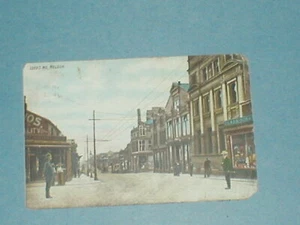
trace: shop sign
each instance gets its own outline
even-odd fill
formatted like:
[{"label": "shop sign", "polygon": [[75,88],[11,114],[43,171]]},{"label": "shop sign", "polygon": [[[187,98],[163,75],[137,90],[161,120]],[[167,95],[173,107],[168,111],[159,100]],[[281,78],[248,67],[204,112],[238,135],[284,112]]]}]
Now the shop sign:
[{"label": "shop sign", "polygon": [[246,116],[238,118],[225,121],[224,124],[226,126],[231,126],[243,124],[253,122],[252,115],[247,115],[249,116]]}]

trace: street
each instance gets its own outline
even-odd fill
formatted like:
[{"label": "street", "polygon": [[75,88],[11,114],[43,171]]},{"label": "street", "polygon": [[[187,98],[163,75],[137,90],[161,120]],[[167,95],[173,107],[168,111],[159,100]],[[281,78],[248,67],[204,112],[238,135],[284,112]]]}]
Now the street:
[{"label": "street", "polygon": [[34,182],[26,185],[26,206],[33,209],[52,208],[67,208],[71,207],[104,206],[122,205],[143,204],[163,203],[186,202],[211,201],[220,200],[231,200],[246,199],[252,196],[257,190],[257,180],[236,179],[232,179],[232,189],[225,191],[226,183],[223,176],[213,176],[206,178],[199,174],[193,175],[192,177],[188,174],[181,174],[179,177],[169,173],[154,173],[133,173],[123,174],[99,173],[97,181],[83,174],[78,178],[74,178],[62,186],[51,186],[51,196],[54,198],[48,199],[45,198],[45,182]]}]

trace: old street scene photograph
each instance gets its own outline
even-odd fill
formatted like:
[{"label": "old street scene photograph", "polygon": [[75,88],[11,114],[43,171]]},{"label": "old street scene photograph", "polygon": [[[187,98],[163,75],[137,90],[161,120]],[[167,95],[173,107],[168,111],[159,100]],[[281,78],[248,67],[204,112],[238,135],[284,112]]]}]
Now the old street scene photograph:
[{"label": "old street scene photograph", "polygon": [[34,209],[111,206],[177,203],[234,200],[246,200],[258,191],[254,124],[252,111],[251,90],[251,63],[241,54],[209,55],[94,60],[86,61],[41,62],[26,64],[23,69],[24,97],[25,155],[25,176],[26,207]]}]

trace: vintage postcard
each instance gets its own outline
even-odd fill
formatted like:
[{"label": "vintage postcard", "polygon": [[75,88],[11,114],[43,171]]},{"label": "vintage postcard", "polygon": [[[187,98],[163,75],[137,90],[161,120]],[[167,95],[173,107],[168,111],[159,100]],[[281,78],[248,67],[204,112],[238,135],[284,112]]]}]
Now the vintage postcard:
[{"label": "vintage postcard", "polygon": [[78,61],[31,63],[25,65],[23,71],[24,91],[25,145],[26,207],[33,209],[113,206],[143,204],[153,204],[247,199],[257,191],[256,152],[254,138],[254,126],[251,101],[249,61],[242,54],[207,55]]}]

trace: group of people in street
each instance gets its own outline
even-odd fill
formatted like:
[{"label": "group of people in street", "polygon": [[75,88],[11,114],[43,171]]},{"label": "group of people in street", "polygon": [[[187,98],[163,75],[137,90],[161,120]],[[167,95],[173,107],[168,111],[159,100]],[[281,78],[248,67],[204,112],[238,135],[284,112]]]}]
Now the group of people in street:
[{"label": "group of people in street", "polygon": [[[229,157],[228,156],[228,152],[225,150],[221,152],[223,159],[221,164],[222,166],[227,186],[225,189],[231,189],[231,174],[233,173],[233,169],[231,161]],[[211,161],[207,157],[206,159],[204,162],[204,178],[209,178],[212,172],[212,170]],[[179,163],[177,161],[174,165],[174,176],[179,176],[181,169],[181,167]],[[191,162],[188,167],[189,172],[190,176],[194,176],[193,175],[194,166],[192,162]]]},{"label": "group of people in street", "polygon": [[[55,179],[55,173],[56,173],[55,169],[51,163],[52,157],[51,153],[47,153],[46,156],[46,161],[44,165],[44,168],[43,173],[46,183],[45,191],[46,195],[46,198],[53,198],[50,194],[50,187],[54,185],[53,183]],[[223,157],[222,164],[222,166],[224,173],[227,186],[225,189],[231,189],[231,174],[233,170],[231,161],[229,157],[228,156],[228,152],[226,151],[222,151],[221,153]],[[207,157],[204,163],[204,178],[206,178],[210,177],[212,170],[211,166],[211,162]],[[179,176],[181,172],[181,166],[179,162],[174,163],[174,176]],[[190,176],[193,176],[194,165],[191,162],[188,167],[189,167],[189,172]]]}]

